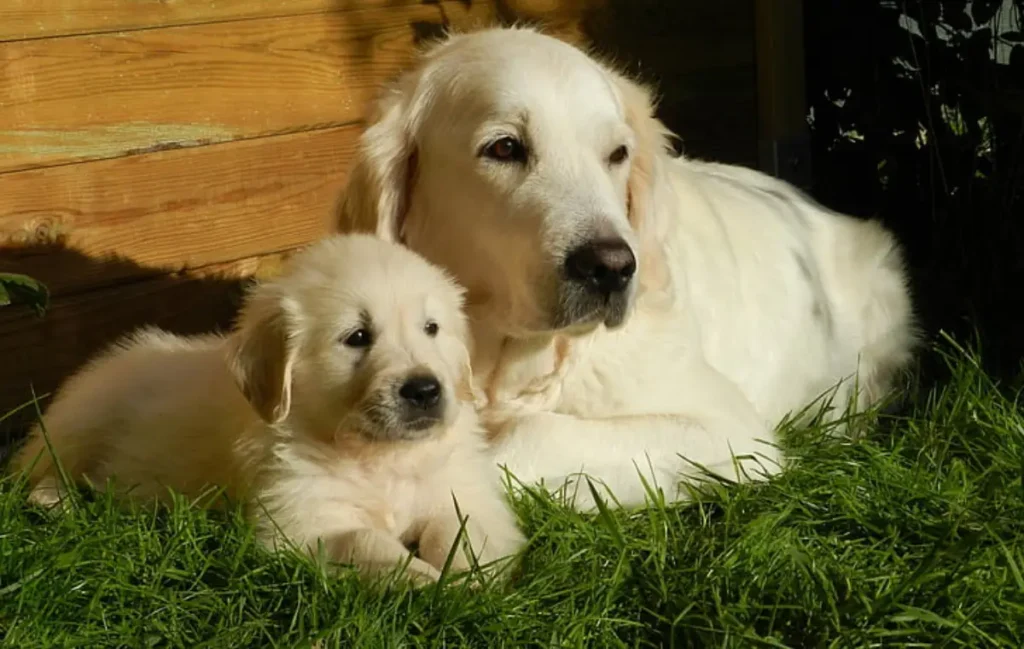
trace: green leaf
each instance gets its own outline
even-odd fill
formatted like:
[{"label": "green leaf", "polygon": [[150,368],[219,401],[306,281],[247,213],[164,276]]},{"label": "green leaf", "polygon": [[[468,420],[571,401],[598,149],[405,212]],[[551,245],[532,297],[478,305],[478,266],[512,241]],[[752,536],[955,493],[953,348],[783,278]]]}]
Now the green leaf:
[{"label": "green leaf", "polygon": [[0,307],[18,304],[24,304],[30,306],[40,318],[49,306],[49,292],[46,286],[37,280],[25,275],[9,273],[0,273]]}]

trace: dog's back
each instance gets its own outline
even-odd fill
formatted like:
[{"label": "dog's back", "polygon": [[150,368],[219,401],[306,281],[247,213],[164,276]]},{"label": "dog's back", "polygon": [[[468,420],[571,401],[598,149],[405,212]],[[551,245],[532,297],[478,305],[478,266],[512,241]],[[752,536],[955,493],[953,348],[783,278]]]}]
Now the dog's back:
[{"label": "dog's back", "polygon": [[258,420],[234,385],[223,360],[222,339],[215,336],[184,338],[155,330],[143,330],[112,346],[68,380],[13,460],[12,468],[27,472],[33,500],[48,504],[58,499],[59,472],[53,461],[54,455],[71,481],[83,477],[100,486],[114,476],[119,490],[132,490],[133,496],[163,498],[168,486],[187,495],[197,495],[211,482],[225,487],[229,494],[245,487],[239,483],[241,461],[260,450],[238,442],[242,433]]},{"label": "dog's back", "polygon": [[[832,416],[840,416],[856,388],[858,410],[871,405],[888,392],[896,372],[906,366],[916,343],[916,330],[902,253],[896,238],[879,223],[839,214],[819,204],[792,185],[757,171],[737,166],[686,160],[678,163],[679,179],[688,193],[700,196],[700,208],[686,209],[688,243],[682,255],[693,295],[704,308],[705,338],[710,361],[739,383],[761,412],[774,422],[820,396],[832,397]],[[749,314],[738,321],[716,319],[720,314]]]}]

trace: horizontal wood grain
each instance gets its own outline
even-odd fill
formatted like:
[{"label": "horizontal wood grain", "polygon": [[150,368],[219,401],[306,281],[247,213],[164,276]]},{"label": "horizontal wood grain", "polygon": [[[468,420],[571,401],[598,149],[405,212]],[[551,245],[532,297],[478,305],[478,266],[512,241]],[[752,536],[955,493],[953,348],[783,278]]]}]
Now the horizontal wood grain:
[{"label": "horizontal wood grain", "polygon": [[191,0],[5,0],[0,5],[0,40],[32,39],[110,31],[130,30],[134,29],[315,13],[341,9],[363,9],[377,7],[398,7],[414,4],[422,0],[219,0],[215,1]]},{"label": "horizontal wood grain", "polygon": [[42,321],[23,308],[0,308],[0,413],[27,400],[31,382],[39,393],[49,391],[105,344],[139,325],[154,324],[187,334],[228,326],[238,304],[239,277],[274,273],[285,253],[325,233],[351,162],[368,105],[383,83],[411,62],[417,41],[439,34],[444,23],[459,29],[512,20],[544,21],[551,32],[572,41],[594,40],[597,50],[659,85],[662,115],[695,155],[743,162],[751,149],[756,163],[757,96],[752,0],[666,2],[655,0],[243,0],[0,0],[0,157],[0,271],[26,272],[46,282],[55,295],[51,311]]},{"label": "horizontal wood grain", "polygon": [[490,14],[485,3],[475,3],[469,10],[458,0],[435,6],[415,5],[170,28],[72,38],[0,43],[0,173],[164,149],[196,146],[304,129],[312,126],[350,122],[360,119],[383,84],[413,60],[417,26],[446,17],[455,24],[486,23]]},{"label": "horizontal wood grain", "polygon": [[[327,231],[329,218],[343,185],[360,130],[358,125],[346,126],[233,143],[0,175],[0,270],[28,273],[46,282],[56,296],[159,272],[176,271],[285,249],[304,244]],[[94,263],[80,263],[82,257]]]},{"label": "horizontal wood grain", "polygon": [[[288,252],[215,265],[187,273],[175,274],[54,300],[44,318],[38,318],[26,307],[6,307],[0,311],[0,414],[30,401],[34,389],[38,396],[55,390],[64,379],[111,342],[140,326],[155,325],[180,334],[192,334],[229,329],[242,298],[242,278],[276,273]],[[9,429],[25,422],[25,418],[18,418],[0,427]]]}]

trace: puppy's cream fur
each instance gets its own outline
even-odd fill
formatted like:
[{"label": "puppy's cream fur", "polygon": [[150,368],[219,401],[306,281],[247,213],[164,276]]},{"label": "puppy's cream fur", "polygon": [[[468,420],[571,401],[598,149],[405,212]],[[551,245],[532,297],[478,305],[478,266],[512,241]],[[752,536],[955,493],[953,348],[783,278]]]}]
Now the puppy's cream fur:
[{"label": "puppy's cream fur", "polygon": [[[526,28],[501,28],[454,35],[430,50],[378,100],[377,114],[365,132],[338,223],[341,231],[367,231],[405,244],[451,272],[468,290],[467,307],[474,333],[473,370],[488,398],[484,409],[498,425],[497,460],[524,482],[572,483],[580,470],[604,483],[625,506],[643,504],[647,493],[641,477],[663,488],[668,499],[687,497],[677,482],[707,470],[730,479],[759,478],[778,472],[783,458],[774,444],[773,428],[788,415],[831,392],[836,416],[851,402],[861,411],[887,395],[915,345],[915,329],[900,248],[891,233],[877,224],[826,210],[786,183],[751,169],[674,156],[666,127],[654,117],[653,93],[573,46]],[[625,240],[635,254],[638,270],[629,289],[627,318],[611,330],[596,317],[565,326],[566,254],[581,243],[610,238]],[[502,138],[515,138],[527,153],[505,161],[487,153]],[[592,506],[586,487],[576,504]]]},{"label": "puppy's cream fur", "polygon": [[[462,292],[445,274],[405,248],[363,235],[331,237],[294,255],[285,274],[256,287],[248,296],[237,327],[229,336],[181,337],[156,330],[142,330],[104,353],[68,381],[42,418],[49,443],[69,478],[103,487],[110,478],[121,493],[144,500],[167,499],[170,488],[193,498],[212,485],[222,487],[228,496],[247,502],[263,542],[273,546],[281,534],[293,543],[312,550],[322,543],[329,560],[354,564],[369,574],[409,559],[406,543],[418,542],[420,555],[409,563],[410,577],[436,580],[460,531],[460,514],[465,520],[465,537],[481,565],[515,553],[523,542],[487,451],[473,406]],[[443,413],[434,425],[409,427],[402,422],[397,388],[411,375],[433,375],[441,385]],[[34,501],[51,504],[61,497],[59,477],[39,427],[14,459],[14,468],[28,471]],[[372,345],[354,347],[346,342],[361,327],[371,334]],[[472,557],[460,550],[451,563],[455,571],[469,568]]]}]

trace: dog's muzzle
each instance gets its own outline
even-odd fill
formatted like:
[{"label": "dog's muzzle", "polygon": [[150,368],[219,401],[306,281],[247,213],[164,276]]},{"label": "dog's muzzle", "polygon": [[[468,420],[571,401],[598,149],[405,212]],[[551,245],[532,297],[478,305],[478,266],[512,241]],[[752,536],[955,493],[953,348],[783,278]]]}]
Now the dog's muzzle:
[{"label": "dog's muzzle", "polygon": [[637,267],[636,257],[628,243],[620,238],[593,239],[566,254],[563,269],[563,282],[560,292],[558,322],[559,327],[567,327],[577,324],[600,321],[610,328],[622,326],[628,311],[630,295]]}]

